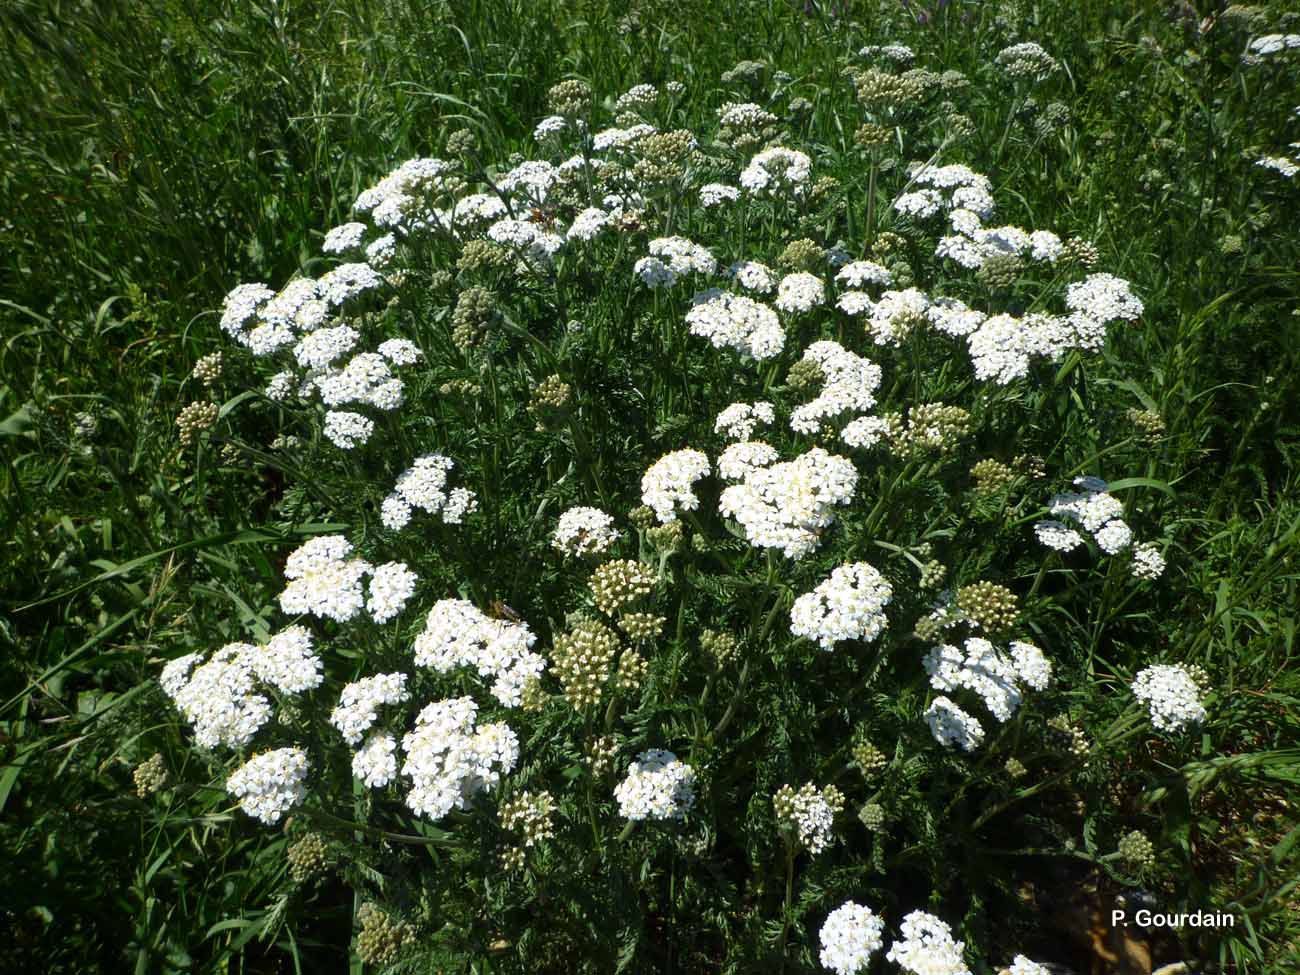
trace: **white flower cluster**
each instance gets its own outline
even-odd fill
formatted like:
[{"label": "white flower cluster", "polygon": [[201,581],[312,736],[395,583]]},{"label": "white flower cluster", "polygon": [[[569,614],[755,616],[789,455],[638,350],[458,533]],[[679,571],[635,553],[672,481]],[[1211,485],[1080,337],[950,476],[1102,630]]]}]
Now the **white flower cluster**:
[{"label": "white flower cluster", "polygon": [[378,719],[378,710],[381,706],[402,703],[410,697],[406,687],[407,676],[403,673],[381,673],[346,684],[341,693],[339,702],[330,715],[329,722],[337,729],[348,744],[355,746]]},{"label": "white flower cluster", "polygon": [[264,646],[246,651],[246,655],[257,678],[284,694],[296,694],[319,687],[323,679],[321,659],[313,652],[313,637],[309,630],[300,625],[291,625],[270,638]]},{"label": "white flower cluster", "polygon": [[811,158],[802,152],[778,146],[765,149],[755,155],[741,173],[739,178],[740,186],[752,194],[798,199],[802,197],[811,173]]},{"label": "white flower cluster", "polygon": [[949,216],[956,234],[940,238],[935,251],[935,256],[951,259],[966,269],[978,269],[991,257],[1004,256],[1044,263],[1055,263],[1064,252],[1064,244],[1056,234],[1045,230],[1026,231],[1011,225],[992,228],[982,228],[979,216],[970,210],[957,209]]},{"label": "white flower cluster", "polygon": [[897,346],[916,326],[924,324],[930,303],[928,297],[916,288],[884,291],[879,301],[863,305],[867,315],[866,327],[876,345]]},{"label": "white flower cluster", "polygon": [[[1274,171],[1286,178],[1290,179],[1300,172],[1300,161],[1284,156],[1274,156],[1262,155],[1255,162],[1256,166]],[[1293,146],[1300,146],[1300,144],[1293,144]]]},{"label": "white flower cluster", "polygon": [[736,201],[741,193],[738,188],[723,183],[709,183],[701,187],[699,193],[701,206],[707,209],[719,206],[725,203]]},{"label": "white flower cluster", "polygon": [[[405,384],[394,376],[387,360],[379,352],[367,352],[355,356],[341,369],[324,369],[314,374],[310,380],[325,405],[332,407],[355,403],[372,406],[383,411],[395,410],[402,404]],[[323,333],[313,333],[313,337]]]},{"label": "white flower cluster", "polygon": [[193,725],[196,740],[201,747],[214,748],[220,745],[237,748],[247,745],[272,714],[269,699],[255,691],[255,676],[250,658],[259,650],[251,644],[230,643],[217,650],[202,664],[202,654],[190,654],[169,662],[162,671],[160,683],[184,718]]},{"label": "white flower cluster", "polygon": [[552,536],[552,546],[561,553],[577,556],[602,554],[610,549],[618,540],[620,534],[614,527],[614,517],[594,507],[576,506],[570,508],[560,515],[556,528]]},{"label": "white flower cluster", "polygon": [[939,743],[949,747],[955,745],[968,752],[976,750],[984,739],[984,731],[978,720],[963,710],[947,697],[939,696],[934,699],[924,715],[934,737]]},{"label": "white flower cluster", "polygon": [[230,643],[217,650],[205,662],[202,654],[189,654],[165,664],[159,679],[161,687],[187,721],[193,725],[196,740],[201,747],[214,748],[220,745],[235,748],[246,746],[271,716],[271,702],[259,691],[258,682],[287,696],[314,689],[322,683],[321,661],[314,652],[312,636],[304,627],[293,624],[271,637],[263,647],[246,643]]},{"label": "white flower cluster", "polygon": [[396,617],[413,594],[418,576],[403,563],[394,561],[379,565],[373,571],[369,584],[369,598],[367,604],[367,609],[376,623],[384,623]]},{"label": "white flower cluster", "polygon": [[726,102],[718,110],[719,125],[723,127],[760,129],[774,124],[778,121],[776,116],[754,103],[744,103]]},{"label": "white flower cluster", "polygon": [[[1075,479],[1074,484],[1083,490],[1054,495],[1049,504],[1049,511],[1057,518],[1036,522],[1035,533],[1040,543],[1060,552],[1069,552],[1083,543],[1083,535],[1066,522],[1077,524],[1092,535],[1099,548],[1108,555],[1117,554],[1133,544],[1133,533],[1123,518],[1124,511],[1121,502],[1107,491],[1108,484],[1099,477],[1086,476]],[[1165,568],[1165,560],[1152,542],[1133,545],[1131,570],[1134,576],[1144,579],[1158,578]]]},{"label": "white flower cluster", "polygon": [[758,361],[778,355],[784,347],[785,335],[777,315],[769,306],[748,297],[724,292],[719,289],[710,289],[694,295],[692,308],[685,314],[690,334],[708,338],[715,348],[731,348]]},{"label": "white flower cluster", "polygon": [[519,759],[519,741],[513,731],[503,723],[490,723],[475,728],[477,705],[469,696],[429,703],[417,716],[414,729],[403,737],[402,750],[407,754],[401,772],[412,779],[412,787],[406,798],[407,805],[416,813],[437,821],[454,809],[465,809],[476,794],[497,784],[502,776],[513,771]]},{"label": "white flower cluster", "polygon": [[861,975],[871,958],[883,945],[883,922],[870,908],[848,901],[828,915],[820,931],[820,961],[823,966],[839,975]]},{"label": "white flower cluster", "polygon": [[546,666],[545,658],[531,651],[537,637],[525,623],[490,618],[465,599],[441,599],[429,612],[424,630],[416,639],[414,646],[414,663],[444,673],[461,666],[473,666],[483,678],[495,678],[490,692],[506,707],[519,707],[525,685],[541,675]]},{"label": "white flower cluster", "polygon": [[1300,49],[1300,34],[1286,34],[1274,33],[1259,36],[1251,41],[1248,45],[1247,52],[1257,59],[1284,51]]},{"label": "white flower cluster", "polygon": [[858,481],[858,472],[850,461],[817,447],[790,461],[752,470],[742,483],[729,486],[722,491],[719,502],[719,513],[740,522],[751,545],[780,549],[786,557],[798,559],[812,552],[819,544],[822,531],[834,522],[833,506],[848,504]]},{"label": "white flower cluster", "polygon": [[399,230],[407,234],[434,229],[445,224],[445,218],[430,206],[429,200],[434,192],[445,187],[447,178],[453,169],[452,164],[437,158],[413,158],[402,163],[372,187],[362,192],[352,205],[355,212],[368,214],[376,227]]},{"label": "white flower cluster", "polygon": [[[350,620],[365,607],[377,622],[385,622],[398,614],[413,591],[417,576],[402,563],[392,562],[377,569],[365,560],[348,558],[354,548],[342,535],[314,537],[294,551],[287,559],[284,574],[289,583],[278,599],[283,612],[291,614],[306,613],[341,622]],[[366,576],[372,576],[368,604],[361,584]]]},{"label": "white flower cluster", "polygon": [[682,819],[693,805],[695,773],[692,767],[679,761],[674,753],[663,749],[649,749],[644,751],[630,764],[627,776],[615,789],[614,795],[619,804],[621,815],[633,821],[651,819]]},{"label": "white flower cluster", "polygon": [[768,444],[760,441],[742,441],[728,445],[718,457],[717,466],[719,476],[724,480],[732,482],[743,481],[754,472],[775,463],[779,457],[778,452]]},{"label": "white flower cluster", "polygon": [[834,818],[838,807],[831,800],[830,796],[836,797],[842,806],[842,798],[833,787],[823,790],[819,789],[811,782],[797,791],[787,786],[777,793],[776,802],[778,817],[794,827],[801,845],[814,855],[826,849],[832,843]]},{"label": "white flower cluster", "polygon": [[353,754],[352,767],[353,775],[368,788],[383,788],[395,779],[397,774],[396,739],[390,734],[382,732],[373,732],[366,737],[364,744]]},{"label": "white flower cluster", "polygon": [[1199,724],[1205,721],[1207,713],[1200,699],[1200,690],[1191,673],[1182,665],[1151,665],[1137,674],[1131,686],[1134,695],[1148,706],[1152,725],[1160,731],[1177,732],[1191,724]]},{"label": "white flower cluster", "polygon": [[675,284],[681,276],[691,273],[710,275],[717,272],[717,262],[708,249],[680,236],[652,239],[648,247],[650,256],[639,259],[634,266],[633,273],[648,287],[669,287]]},{"label": "white flower cluster", "polygon": [[876,403],[875,392],[880,386],[882,375],[881,368],[867,359],[849,351],[834,341],[822,340],[809,344],[800,361],[816,363],[826,377],[822,390],[814,400],[796,407],[791,415],[790,426],[797,433],[815,433],[822,420],[839,416],[845,413],[861,413],[870,410]]},{"label": "white flower cluster", "polygon": [[911,911],[904,919],[900,927],[902,939],[894,942],[884,957],[914,975],[971,975],[962,958],[965,943],[953,941],[951,928],[936,916],[920,911]]},{"label": "white flower cluster", "polygon": [[755,428],[760,425],[771,425],[775,420],[774,408],[770,402],[761,401],[750,404],[739,402],[730,405],[717,415],[714,426],[715,432],[724,434],[730,440],[745,441],[750,439]]},{"label": "white flower cluster", "polygon": [[904,215],[926,218],[933,216],[942,210],[951,214],[961,211],[974,215],[978,221],[991,217],[995,209],[991,180],[959,163],[942,166],[923,166],[912,174],[912,183],[923,188],[902,194],[895,200],[894,208]]},{"label": "white flower cluster", "polygon": [[1022,683],[1035,691],[1046,689],[1051,677],[1051,664],[1039,648],[1025,641],[1015,641],[1010,646],[1010,654],[999,652],[988,639],[973,637],[965,640],[965,652],[950,644],[935,646],[926,656],[923,662],[933,689],[950,692],[964,688],[972,691],[983,699],[989,710],[999,722],[1006,722],[1020,706],[1023,696]]},{"label": "white flower cluster", "polygon": [[693,492],[693,483],[711,474],[709,458],[699,450],[687,448],[665,454],[648,468],[641,481],[642,502],[653,509],[660,523],[677,521],[676,508],[687,511],[697,510],[700,501]]},{"label": "white flower cluster", "polygon": [[883,609],[892,599],[892,587],[879,571],[868,563],[858,562],[835,567],[828,579],[794,601],[791,611],[791,633],[818,641],[823,650],[831,650],[837,642],[854,639],[870,642],[876,639],[889,624]]},{"label": "white flower cluster", "polygon": [[305,782],[309,764],[305,751],[298,747],[286,747],[256,755],[230,775],[226,783],[227,792],[238,799],[244,812],[268,824],[277,823],[289,809],[300,803],[306,794]]},{"label": "white flower cluster", "polygon": [[431,514],[440,514],[445,524],[461,524],[466,514],[478,510],[475,493],[465,488],[447,489],[448,476],[455,463],[449,458],[436,453],[419,457],[397,480],[394,490],[381,505],[381,522],[390,530],[399,530],[408,524],[415,508]]},{"label": "white flower cluster", "polygon": [[726,273],[728,277],[744,290],[759,294],[770,294],[777,285],[775,273],[766,265],[760,262],[750,260],[736,261],[728,268]]},{"label": "white flower cluster", "polygon": [[1007,970],[1007,975],[1052,975],[1051,970],[1041,963],[1033,961],[1023,954],[1015,955],[1015,957]]},{"label": "white flower cluster", "polygon": [[825,302],[825,286],[821,279],[810,273],[801,271],[786,275],[779,283],[777,296],[774,303],[777,309],[788,314],[797,314],[807,312]]}]

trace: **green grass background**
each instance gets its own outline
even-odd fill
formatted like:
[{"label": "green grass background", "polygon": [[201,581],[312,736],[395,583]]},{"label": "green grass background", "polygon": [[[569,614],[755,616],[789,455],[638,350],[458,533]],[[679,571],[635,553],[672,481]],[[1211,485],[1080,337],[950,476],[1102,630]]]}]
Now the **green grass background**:
[{"label": "green grass background", "polygon": [[[187,808],[152,810],[133,795],[129,770],[173,719],[142,708],[139,687],[155,676],[160,653],[191,639],[213,646],[273,587],[271,506],[282,487],[271,469],[220,480],[176,461],[175,413],[197,393],[187,378],[197,358],[219,348],[238,359],[216,326],[220,298],[238,281],[280,282],[314,264],[323,232],[344,220],[355,195],[409,155],[437,155],[451,130],[473,127],[490,159],[526,152],[549,85],[573,76],[612,96],[639,82],[684,81],[692,101],[715,104],[721,72],[748,58],[791,73],[820,130],[849,138],[858,121],[832,96],[844,56],[869,41],[911,43],[932,67],[976,73],[1002,41],[1037,40],[1066,64],[1071,126],[1032,153],[1003,151],[997,104],[971,108],[980,130],[961,158],[1019,194],[1012,207],[1027,223],[1095,240],[1106,268],[1132,280],[1148,314],[1105,353],[1124,365],[1132,405],[1160,411],[1169,433],[1137,475],[1169,481],[1170,582],[1160,607],[1166,644],[1180,660],[1203,661],[1223,684],[1219,737],[1202,768],[1187,773],[1185,830],[1173,840],[1214,896],[1236,898],[1253,922],[1216,949],[1248,971],[1293,971],[1300,918],[1295,895],[1300,678],[1294,670],[1300,516],[1295,468],[1300,407],[1299,227],[1296,184],[1252,166],[1250,155],[1300,138],[1294,68],[1238,66],[1245,35],[1224,25],[1197,29],[1218,7],[1080,2],[933,4],[920,24],[917,4],[871,3],[546,0],[225,2],[12,0],[0,7],[0,458],[0,646],[0,846],[6,866],[0,910],[12,933],[0,945],[0,963],[32,971],[291,970],[301,957],[335,971],[347,963],[348,919],[325,914],[265,944],[258,937],[282,850],[251,828],[207,821]],[[99,416],[99,432],[85,445],[70,434],[78,411]],[[173,769],[188,761],[174,735]]]}]

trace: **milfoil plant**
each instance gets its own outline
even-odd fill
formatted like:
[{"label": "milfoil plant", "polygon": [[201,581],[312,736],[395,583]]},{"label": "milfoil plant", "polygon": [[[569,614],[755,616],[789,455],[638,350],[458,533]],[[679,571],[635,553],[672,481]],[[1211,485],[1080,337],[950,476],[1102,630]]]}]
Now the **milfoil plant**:
[{"label": "milfoil plant", "polygon": [[1142,432],[1112,421],[1121,398],[1112,350],[1146,325],[1143,299],[1074,228],[1028,225],[1017,194],[975,166],[962,99],[1053,84],[1060,64],[1038,45],[1019,44],[972,77],[931,67],[902,44],[863,49],[848,68],[838,123],[854,136],[836,147],[815,135],[807,101],[733,72],[711,115],[690,114],[684,84],[641,85],[603,100],[577,78],[552,87],[529,157],[485,158],[470,130],[449,131],[439,155],[406,160],[354,200],[352,219],[325,232],[316,276],[234,286],[219,313],[232,361],[252,383],[233,408],[189,410],[185,440],[273,430],[254,455],[289,475],[281,510],[300,536],[285,546],[271,610],[251,613],[248,639],[171,659],[158,676],[213,781],[251,827],[289,834],[281,920],[329,869],[356,891],[356,952],[368,963],[507,971],[968,970],[1005,963],[1022,975],[1045,970],[1018,951],[982,940],[988,915],[1015,911],[1017,883],[1050,853],[1136,886],[1151,859],[1111,852],[1149,820],[1126,793],[1148,764],[1185,753],[1213,707],[1208,674],[1160,654],[1137,607],[1163,582],[1159,481],[1130,475]]}]

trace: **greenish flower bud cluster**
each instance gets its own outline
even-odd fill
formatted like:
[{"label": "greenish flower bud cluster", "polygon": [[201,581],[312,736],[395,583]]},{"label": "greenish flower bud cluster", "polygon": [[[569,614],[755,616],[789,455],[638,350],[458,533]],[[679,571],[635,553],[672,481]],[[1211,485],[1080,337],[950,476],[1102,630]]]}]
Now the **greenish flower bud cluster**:
[{"label": "greenish flower bud cluster", "polygon": [[133,778],[136,789],[137,796],[143,799],[155,793],[165,786],[168,779],[168,772],[161,752],[155,754],[135,768],[133,772]]},{"label": "greenish flower bud cluster", "polygon": [[868,830],[874,832],[881,829],[885,821],[885,810],[879,803],[867,803],[862,806],[859,812],[859,819]]},{"label": "greenish flower bud cluster", "polygon": [[734,658],[738,650],[739,642],[735,636],[729,632],[710,629],[705,628],[700,635],[700,642],[702,650],[720,666],[728,662]]},{"label": "greenish flower bud cluster", "polygon": [[493,292],[478,285],[467,289],[459,295],[452,317],[452,341],[462,351],[467,351],[479,345],[486,335],[496,310],[496,298]]},{"label": "greenish flower bud cluster", "polygon": [[590,580],[590,588],[597,608],[610,615],[650,593],[655,583],[655,576],[652,570],[639,562],[624,559],[607,562],[596,568]]},{"label": "greenish flower bud cluster", "polygon": [[373,903],[367,902],[357,910],[357,918],[362,926],[357,938],[356,947],[357,955],[364,963],[378,966],[390,964],[397,960],[402,951],[414,943],[416,934],[411,926],[392,917]]},{"label": "greenish flower bud cluster", "polygon": [[498,811],[502,825],[505,829],[523,833],[523,846],[530,847],[554,835],[552,820],[556,805],[550,792],[543,791],[525,791],[504,801]]},{"label": "greenish flower bud cluster", "polygon": [[665,617],[643,612],[623,613],[618,622],[620,627],[630,640],[639,643],[649,642],[658,635],[665,621]]},{"label": "greenish flower bud cluster", "polygon": [[214,426],[219,416],[219,408],[216,403],[207,401],[195,401],[183,408],[175,421],[179,431],[179,438],[182,445],[189,445],[199,433]]},{"label": "greenish flower bud cluster", "polygon": [[301,884],[306,883],[323,871],[326,865],[327,849],[326,842],[320,834],[313,832],[304,835],[286,849],[286,854],[290,876],[294,883]]},{"label": "greenish flower bud cluster", "polygon": [[568,632],[555,637],[552,658],[555,674],[561,682],[566,698],[577,711],[600,702],[614,656],[618,648],[618,636],[601,622],[590,620],[579,623]]},{"label": "greenish flower bud cluster", "polygon": [[1002,586],[991,582],[981,581],[959,588],[956,595],[956,607],[968,618],[975,622],[986,631],[995,632],[1012,626],[1018,618],[1018,601],[1014,593]]},{"label": "greenish flower bud cluster", "polygon": [[547,92],[547,104],[550,111],[555,114],[571,117],[585,114],[591,102],[592,90],[586,82],[576,79],[570,79],[552,86]]},{"label": "greenish flower bud cluster", "polygon": [[209,387],[221,377],[223,366],[223,360],[222,353],[218,351],[204,356],[197,361],[192,372],[193,377]]},{"label": "greenish flower bud cluster", "polygon": [[1132,869],[1139,871],[1146,871],[1155,865],[1154,847],[1150,839],[1140,831],[1135,830],[1130,832],[1121,838],[1118,843],[1118,852],[1122,861]]}]

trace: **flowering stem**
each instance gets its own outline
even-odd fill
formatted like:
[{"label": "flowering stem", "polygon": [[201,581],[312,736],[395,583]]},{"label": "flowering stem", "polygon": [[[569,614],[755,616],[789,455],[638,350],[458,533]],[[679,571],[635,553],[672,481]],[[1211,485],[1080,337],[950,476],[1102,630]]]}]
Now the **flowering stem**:
[{"label": "flowering stem", "polygon": [[784,971],[786,959],[787,941],[793,890],[793,877],[795,854],[794,844],[787,838],[786,854],[785,892],[784,897],[783,919],[781,937],[781,971]]},{"label": "flowering stem", "polygon": [[629,820],[617,838],[617,842],[621,843],[626,841],[630,836],[633,830],[635,824],[635,820]]}]

